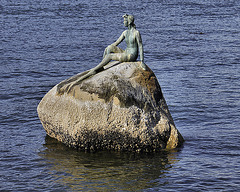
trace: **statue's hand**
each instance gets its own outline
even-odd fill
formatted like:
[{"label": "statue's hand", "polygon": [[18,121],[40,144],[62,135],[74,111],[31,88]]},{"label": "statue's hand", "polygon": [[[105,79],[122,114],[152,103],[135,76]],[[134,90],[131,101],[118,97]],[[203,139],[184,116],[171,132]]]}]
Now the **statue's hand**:
[{"label": "statue's hand", "polygon": [[141,61],[141,66],[143,70],[147,70],[147,67],[145,63]]}]

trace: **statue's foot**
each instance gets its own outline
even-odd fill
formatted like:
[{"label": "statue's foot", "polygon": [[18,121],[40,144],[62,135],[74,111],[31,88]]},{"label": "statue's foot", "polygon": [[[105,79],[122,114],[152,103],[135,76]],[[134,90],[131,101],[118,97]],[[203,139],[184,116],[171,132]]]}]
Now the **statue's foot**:
[{"label": "statue's foot", "polygon": [[68,90],[65,92],[69,93],[72,88],[75,84],[70,84],[72,85],[68,86],[66,90]]},{"label": "statue's foot", "polygon": [[71,84],[67,89],[68,94],[69,93],[73,87],[79,84],[80,82],[89,77],[96,74],[97,72],[97,71],[93,69],[91,70],[86,74],[82,76],[76,81]]}]

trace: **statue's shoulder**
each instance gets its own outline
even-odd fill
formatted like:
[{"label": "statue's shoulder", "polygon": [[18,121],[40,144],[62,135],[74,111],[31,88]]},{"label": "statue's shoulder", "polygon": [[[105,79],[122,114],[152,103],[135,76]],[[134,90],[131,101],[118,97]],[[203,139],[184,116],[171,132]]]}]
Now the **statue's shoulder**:
[{"label": "statue's shoulder", "polygon": [[134,33],[140,34],[140,33],[137,29],[133,30],[136,32]]},{"label": "statue's shoulder", "polygon": [[139,31],[136,29],[135,30],[135,35],[136,37],[141,39],[141,35]]}]

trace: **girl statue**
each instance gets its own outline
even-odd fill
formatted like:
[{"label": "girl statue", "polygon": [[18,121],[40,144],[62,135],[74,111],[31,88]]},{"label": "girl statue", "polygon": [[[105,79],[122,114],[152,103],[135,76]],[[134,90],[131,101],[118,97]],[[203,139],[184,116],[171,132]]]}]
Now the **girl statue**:
[{"label": "girl statue", "polygon": [[[126,15],[123,15],[124,21],[124,25],[129,28],[128,29],[124,31],[118,39],[117,41],[110,45],[106,48],[103,55],[103,59],[100,64],[99,64],[88,72],[88,73],[82,76],[78,79],[76,83],[74,83],[71,87],[77,84],[81,81],[95,74],[99,71],[103,70],[103,67],[108,64],[111,60],[114,60],[122,62],[135,62],[138,56],[138,49],[140,53],[141,68],[142,67],[145,71],[147,67],[144,63],[144,61],[143,48],[141,36],[134,23],[134,17],[131,15],[124,14]],[[124,50],[120,49],[122,48],[117,47],[124,39],[126,40],[127,48]]]}]

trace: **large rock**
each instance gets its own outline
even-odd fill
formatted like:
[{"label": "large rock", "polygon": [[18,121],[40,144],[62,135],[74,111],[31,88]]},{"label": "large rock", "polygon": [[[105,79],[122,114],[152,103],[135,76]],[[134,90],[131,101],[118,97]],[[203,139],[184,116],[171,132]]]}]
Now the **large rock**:
[{"label": "large rock", "polygon": [[167,148],[176,148],[182,145],[184,140],[179,132],[176,128],[164,98],[162,94],[160,86],[155,75],[149,68],[145,72],[140,66],[139,62],[118,63],[112,62],[102,71],[70,88],[77,79],[87,72],[76,75],[71,78],[64,81],[52,88],[43,98],[38,107],[38,111],[39,117],[48,135],[68,145],[78,149],[91,151],[109,149],[124,151],[143,151],[147,152],[156,151]]}]

